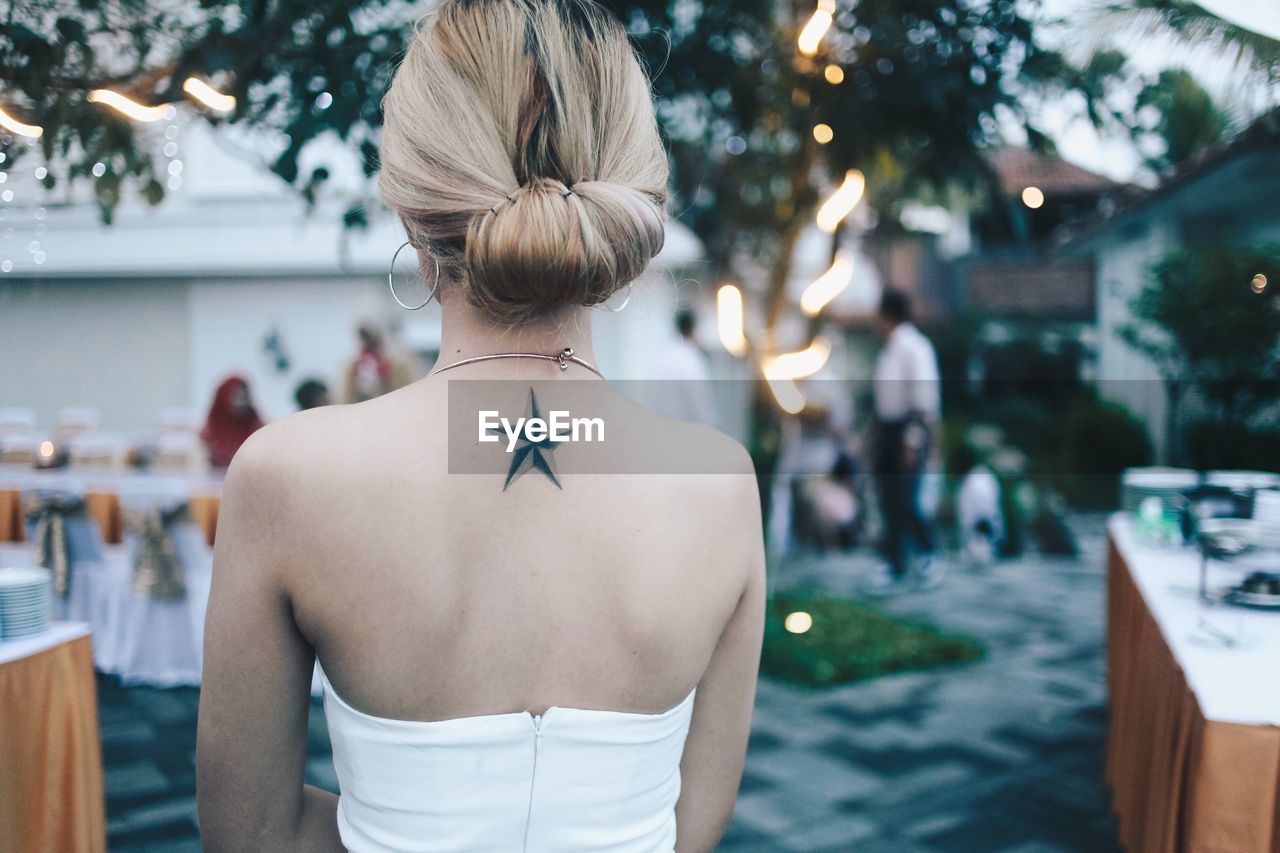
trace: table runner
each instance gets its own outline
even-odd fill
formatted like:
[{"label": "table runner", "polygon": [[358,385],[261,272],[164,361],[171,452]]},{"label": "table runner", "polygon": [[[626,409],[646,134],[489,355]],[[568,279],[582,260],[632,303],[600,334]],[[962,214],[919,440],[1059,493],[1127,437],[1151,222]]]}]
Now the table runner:
[{"label": "table runner", "polygon": [[[114,492],[94,491],[85,492],[86,509],[99,525],[105,544],[120,544],[123,539],[123,528],[119,497]],[[0,489],[0,542],[26,542],[26,526],[22,516],[21,501],[21,491],[12,489]],[[214,543],[220,500],[217,495],[193,495],[188,498],[194,522],[203,530],[209,545]]]}]

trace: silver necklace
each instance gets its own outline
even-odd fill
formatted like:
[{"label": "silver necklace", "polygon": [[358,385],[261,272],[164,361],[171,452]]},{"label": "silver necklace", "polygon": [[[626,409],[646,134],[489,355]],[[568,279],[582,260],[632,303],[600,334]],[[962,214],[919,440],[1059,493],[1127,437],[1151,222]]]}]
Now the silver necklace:
[{"label": "silver necklace", "polygon": [[572,347],[565,347],[559,354],[551,355],[515,352],[488,354],[462,359],[443,366],[434,368],[429,375],[433,375],[465,365],[498,359],[515,358],[533,359],[557,362],[562,370],[567,370],[570,362],[585,368],[603,379],[605,378],[597,368],[574,354]]}]

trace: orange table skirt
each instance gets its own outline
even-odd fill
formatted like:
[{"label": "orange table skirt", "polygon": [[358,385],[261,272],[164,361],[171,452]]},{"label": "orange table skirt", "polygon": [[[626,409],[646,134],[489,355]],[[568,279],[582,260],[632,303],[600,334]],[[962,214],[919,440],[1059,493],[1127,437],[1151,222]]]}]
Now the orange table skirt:
[{"label": "orange table skirt", "polygon": [[[106,544],[118,544],[122,542],[123,529],[121,511],[118,496],[109,492],[87,492],[85,498],[88,512],[97,522],[102,532],[103,540]],[[20,491],[12,490],[0,490],[0,542],[22,542],[26,540],[26,526],[23,519]],[[205,532],[208,543],[212,546],[214,542],[220,499],[216,496],[193,496],[188,500],[194,522]]]},{"label": "orange table skirt", "polygon": [[1106,774],[1119,824],[1121,845],[1128,851],[1160,851],[1164,853],[1263,853],[1280,850],[1280,727],[1240,725],[1206,720],[1114,541],[1108,553],[1108,660],[1111,718]]},{"label": "orange table skirt", "polygon": [[106,853],[103,781],[91,640],[87,635],[0,666],[0,849],[17,853]]},{"label": "orange table skirt", "polygon": [[21,542],[26,540],[25,525],[21,506],[20,493],[16,490],[0,490],[0,542]]}]

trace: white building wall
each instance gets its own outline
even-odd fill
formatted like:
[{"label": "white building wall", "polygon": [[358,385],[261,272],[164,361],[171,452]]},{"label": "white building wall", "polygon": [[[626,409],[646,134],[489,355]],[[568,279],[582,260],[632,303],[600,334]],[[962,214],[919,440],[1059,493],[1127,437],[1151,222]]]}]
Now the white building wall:
[{"label": "white building wall", "polygon": [[22,405],[34,408],[42,426],[51,429],[62,406],[92,406],[99,410],[105,428],[134,431],[154,423],[162,407],[190,402],[190,372],[188,284],[177,280],[145,279],[141,280],[6,281],[0,289],[0,405]]},{"label": "white building wall", "polygon": [[[33,406],[43,428],[53,428],[59,408],[82,404],[99,409],[104,428],[135,434],[155,426],[161,408],[180,404],[206,410],[216,385],[231,372],[246,376],[262,417],[272,420],[293,411],[293,390],[302,379],[317,375],[339,395],[345,366],[356,352],[356,328],[363,319],[399,329],[398,339],[411,350],[431,352],[439,345],[439,306],[408,313],[391,301],[385,272],[404,236],[396,218],[371,199],[371,226],[364,230],[345,230],[341,213],[370,189],[348,152],[332,139],[307,151],[310,159],[333,154],[334,177],[314,210],[265,171],[253,151],[262,141],[179,119],[183,184],[155,209],[129,197],[116,212],[114,225],[106,226],[84,192],[38,195],[31,172],[38,160],[10,173],[6,184],[19,190],[19,201],[5,207],[5,226],[15,231],[0,249],[13,270],[0,276],[0,406]],[[597,356],[607,376],[644,378],[658,348],[669,342],[678,289],[687,298],[697,289],[674,278],[700,258],[701,246],[689,231],[673,221],[668,227],[666,246],[622,313],[595,312]],[[270,330],[277,329],[291,364],[281,372],[262,345]],[[40,262],[22,248],[37,238],[44,250]],[[397,270],[410,266],[402,255]]]},{"label": "white building wall", "polygon": [[[336,398],[341,392],[344,367],[356,353],[356,329],[361,320],[379,321],[387,310],[386,282],[365,276],[299,279],[268,278],[203,281],[192,283],[187,308],[190,331],[190,403],[206,409],[216,386],[232,373],[244,376],[249,382],[258,411],[265,420],[275,420],[294,411],[293,391],[302,380],[314,376],[329,384]],[[275,355],[265,350],[264,343],[274,328],[289,362],[288,370],[278,370]]]},{"label": "white building wall", "polygon": [[1124,229],[1117,228],[1100,243],[1095,253],[1098,321],[1098,387],[1103,396],[1120,404],[1146,423],[1159,460],[1164,458],[1167,399],[1159,371],[1149,359],[1126,345],[1116,334],[1117,327],[1131,319],[1130,302],[1147,283],[1151,263],[1169,251],[1174,244],[1174,224],[1167,219],[1145,218]]}]

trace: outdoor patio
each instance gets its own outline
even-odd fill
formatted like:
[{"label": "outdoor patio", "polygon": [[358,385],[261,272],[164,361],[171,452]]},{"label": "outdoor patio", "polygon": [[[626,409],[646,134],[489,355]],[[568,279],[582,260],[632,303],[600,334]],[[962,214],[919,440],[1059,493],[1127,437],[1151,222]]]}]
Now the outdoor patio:
[{"label": "outdoor patio", "polygon": [[[735,820],[720,849],[731,851],[1010,851],[1115,850],[1117,844],[1102,777],[1106,732],[1103,563],[1105,542],[1102,516],[1088,516],[1074,521],[1082,552],[1078,559],[1029,556],[982,570],[955,569],[940,588],[887,601],[885,607],[894,613],[972,635],[985,643],[989,653],[981,663],[902,675],[817,693],[762,679],[747,764]],[[110,849],[119,853],[199,850],[194,797],[194,737],[198,690],[125,689],[99,680]],[[870,554],[848,558],[796,558],[776,576],[780,590],[816,583],[833,592],[853,592],[858,574],[873,565]],[[313,704],[308,774],[311,782],[336,789],[321,707]]]}]

